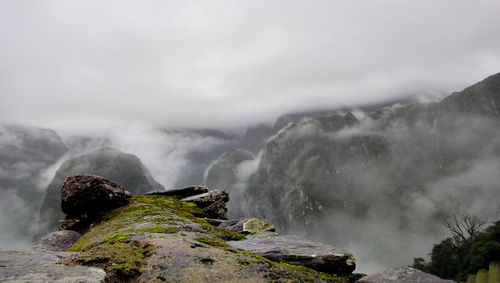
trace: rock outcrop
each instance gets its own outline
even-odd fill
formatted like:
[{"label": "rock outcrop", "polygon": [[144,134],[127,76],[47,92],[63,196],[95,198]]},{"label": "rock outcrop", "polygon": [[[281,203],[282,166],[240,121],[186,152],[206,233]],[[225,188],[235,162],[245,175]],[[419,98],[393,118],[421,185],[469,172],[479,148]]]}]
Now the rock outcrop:
[{"label": "rock outcrop", "polygon": [[182,199],[182,201],[187,202],[191,202],[202,208],[206,213],[209,218],[223,219],[227,219],[227,209],[226,204],[229,200],[229,196],[227,192],[218,190],[215,190],[197,195],[192,196]]},{"label": "rock outcrop", "polygon": [[249,237],[245,240],[228,242],[232,247],[247,250],[274,261],[282,260],[292,264],[304,266],[323,272],[335,274],[349,275],[353,272],[356,266],[354,256],[346,252],[325,244],[317,242],[313,242],[297,236],[286,235],[278,236],[274,233],[268,233]]},{"label": "rock outcrop", "polygon": [[[328,269],[329,275],[304,266],[291,265],[303,263],[283,256],[286,263],[277,258],[273,261],[265,259],[251,252],[231,247],[228,243],[236,242],[244,239],[244,235],[223,228],[211,226],[203,219],[209,215],[196,204],[208,205],[228,199],[227,193],[219,191],[211,191],[186,198],[191,202],[180,201],[179,196],[169,196],[158,194],[134,196],[121,206],[94,220],[80,239],[80,234],[70,231],[55,232],[44,237],[34,249],[12,252],[0,250],[0,281],[98,282],[279,282],[347,282],[347,278],[342,278],[333,273],[334,269]],[[86,175],[70,177],[65,185],[71,188],[69,192],[85,192],[83,199],[91,195],[89,206],[98,196],[108,201],[108,196],[98,193],[104,190],[112,194],[124,192],[122,187],[107,180]],[[64,187],[62,195],[71,207],[79,209],[71,210],[71,215],[81,215],[81,210],[87,211],[80,199],[68,197]],[[66,252],[55,252],[66,247],[74,243]],[[310,266],[320,269],[319,257],[316,264]],[[321,244],[301,241],[305,244],[320,246]]]},{"label": "rock outcrop", "polygon": [[233,231],[237,233],[248,234],[257,234],[267,232],[274,232],[275,230],[274,224],[268,221],[263,219],[259,219],[255,218],[245,217],[246,218],[233,219],[221,222],[218,226],[219,227],[227,229]]},{"label": "rock outcrop", "polygon": [[243,239],[242,235],[229,230],[209,225],[202,217],[209,215],[196,204],[204,205],[228,199],[227,193],[219,191],[208,191],[210,192],[186,198],[192,203],[180,201],[178,196],[152,195],[134,196],[127,205],[116,209],[101,218],[102,222],[95,222],[78,242],[68,250],[76,253],[62,260],[63,264],[93,266],[106,270],[106,281],[120,282],[129,281],[148,282],[155,281],[178,282],[268,282],[273,280],[299,282],[307,281],[322,282],[338,282],[339,278],[335,275],[322,273],[306,267],[300,267],[266,260],[252,253],[230,247],[228,240],[236,241]]},{"label": "rock outcrop", "polygon": [[75,175],[67,177],[63,184],[61,192],[61,209],[68,217],[73,218],[87,217],[95,220],[95,216],[126,204],[130,194],[121,185],[117,183],[99,176],[89,175]]},{"label": "rock outcrop", "polygon": [[[63,212],[67,214],[66,220],[60,223],[61,228],[79,231],[84,229],[92,222],[96,220],[106,212],[118,207],[125,205],[130,197],[130,193],[124,189],[121,185],[117,183],[99,176],[89,175],[74,175],[69,177],[64,181],[61,192],[61,208]],[[78,225],[67,225],[70,223],[78,223]]]},{"label": "rock outcrop", "polygon": [[194,185],[196,186],[185,187],[187,188],[176,189],[165,191],[152,191],[145,194],[146,195],[156,195],[171,196],[175,196],[180,198],[184,198],[209,192],[209,190],[206,186],[202,185]]},{"label": "rock outcrop", "polygon": [[426,273],[419,270],[408,267],[404,268],[390,269],[366,276],[357,281],[357,283],[378,283],[382,282],[387,283],[423,283],[421,282],[430,283],[451,283],[456,282],[451,280],[445,280],[431,274]]},{"label": "rock outcrop", "polygon": [[68,249],[81,238],[81,234],[75,231],[67,230],[62,230],[60,231],[56,231],[48,234],[40,239],[35,247],[37,249],[45,250],[50,251],[65,251]]},{"label": "rock outcrop", "polygon": [[151,175],[148,170],[136,156],[111,148],[105,148],[65,161],[57,171],[55,176],[49,185],[44,196],[40,210],[40,222],[38,234],[38,238],[50,232],[58,229],[58,221],[64,218],[64,213],[60,210],[61,188],[65,179],[70,176],[80,174],[84,174],[97,175],[114,181],[120,184],[133,195],[155,190],[160,191],[164,190],[163,186],[156,182]]}]

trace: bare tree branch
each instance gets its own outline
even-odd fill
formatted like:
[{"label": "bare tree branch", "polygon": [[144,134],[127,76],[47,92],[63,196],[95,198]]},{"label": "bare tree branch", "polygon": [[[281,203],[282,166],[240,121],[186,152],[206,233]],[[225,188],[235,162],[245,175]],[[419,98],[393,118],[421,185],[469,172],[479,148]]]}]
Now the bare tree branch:
[{"label": "bare tree branch", "polygon": [[480,230],[482,226],[487,222],[478,218],[480,217],[461,214],[457,216],[457,214],[453,214],[453,218],[451,221],[445,220],[443,221],[443,225],[450,230],[453,235],[458,237],[462,240],[467,240],[471,239],[476,236],[476,235]]}]

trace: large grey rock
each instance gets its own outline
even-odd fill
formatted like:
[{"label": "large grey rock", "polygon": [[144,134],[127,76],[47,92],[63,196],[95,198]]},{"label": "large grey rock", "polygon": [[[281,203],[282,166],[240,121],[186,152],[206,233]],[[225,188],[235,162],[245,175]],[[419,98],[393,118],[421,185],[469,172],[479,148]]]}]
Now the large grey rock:
[{"label": "large grey rock", "polygon": [[65,251],[78,241],[78,240],[82,235],[77,232],[69,230],[63,230],[61,231],[56,231],[49,234],[45,236],[39,240],[36,246],[37,249],[40,249],[52,251]]},{"label": "large grey rock", "polygon": [[103,148],[81,156],[65,161],[57,171],[55,176],[52,180],[47,189],[40,210],[40,222],[38,234],[38,238],[58,229],[59,225],[58,221],[66,216],[61,210],[61,188],[66,178],[73,175],[82,174],[98,175],[116,182],[120,184],[133,195],[142,194],[154,190],[161,191],[165,188],[155,181],[147,169],[142,163],[140,159],[132,154],[128,154],[116,149],[110,148]]},{"label": "large grey rock", "polygon": [[245,218],[233,219],[220,223],[219,227],[223,228],[239,233],[256,233],[254,234],[261,233],[271,231],[275,231],[274,225],[270,222],[266,220],[262,219],[252,218],[247,217]]},{"label": "large grey rock", "polygon": [[229,197],[228,193],[224,191],[214,190],[209,192],[189,197],[183,199],[180,201],[188,202],[192,202],[194,203],[205,211],[208,217],[212,218],[221,219],[227,219],[227,208],[225,203],[229,201]]},{"label": "large grey rock", "polygon": [[102,269],[93,267],[71,266],[57,264],[60,260],[71,255],[71,253],[59,252],[54,252],[43,250],[0,251],[0,282],[79,282],[86,282],[91,283],[104,282],[106,274]]},{"label": "large grey rock", "polygon": [[61,210],[66,213],[68,218],[80,218],[94,219],[103,213],[127,204],[127,199],[131,196],[121,185],[117,183],[99,176],[89,175],[76,175],[66,178],[61,191]]},{"label": "large grey rock", "polygon": [[390,269],[375,273],[368,276],[364,277],[357,281],[357,283],[382,283],[380,282],[389,283],[423,283],[421,282],[430,283],[452,283],[455,281],[449,280],[445,280],[431,274],[426,273],[419,270],[408,267],[403,268]]},{"label": "large grey rock", "polygon": [[297,236],[286,235],[278,236],[270,233],[265,235],[251,237],[246,240],[240,241],[229,241],[226,243],[235,248],[240,248],[252,252],[269,259],[275,261],[283,260],[292,264],[305,266],[322,272],[345,275],[353,272],[356,266],[355,259],[353,255],[342,250],[337,249],[329,245],[317,242],[313,242]]},{"label": "large grey rock", "polygon": [[176,189],[165,191],[152,191],[145,194],[146,195],[158,195],[171,196],[175,196],[180,198],[184,198],[209,192],[209,190],[206,186],[202,185],[194,185],[196,186],[185,187],[187,188]]}]

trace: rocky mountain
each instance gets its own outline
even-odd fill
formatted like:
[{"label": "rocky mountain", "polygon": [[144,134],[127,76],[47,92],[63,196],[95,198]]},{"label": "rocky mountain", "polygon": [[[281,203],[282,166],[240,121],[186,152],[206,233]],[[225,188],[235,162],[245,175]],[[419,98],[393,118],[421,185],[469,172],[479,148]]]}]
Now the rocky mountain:
[{"label": "rocky mountain", "polygon": [[45,180],[45,172],[67,153],[67,148],[56,133],[50,130],[16,125],[0,125],[0,192],[3,196],[0,200],[0,233],[0,248],[15,245],[22,245],[22,243],[30,241],[32,226],[35,221],[40,205],[40,200],[43,195],[43,188]]},{"label": "rocky mountain", "polygon": [[[454,93],[440,102],[383,108],[359,121],[351,113],[307,119],[289,125],[267,142],[255,172],[249,179],[239,199],[246,201],[239,206],[239,215],[254,215],[270,219],[280,230],[293,231],[314,239],[321,239],[331,244],[353,247],[361,263],[378,262],[381,268],[410,263],[412,254],[425,254],[419,242],[425,238],[438,238],[442,235],[441,220],[456,211],[491,218],[500,216],[500,208],[496,201],[500,196],[500,177],[497,173],[500,169],[500,74],[496,74],[460,92]],[[399,253],[404,248],[408,253]]]},{"label": "rocky mountain", "polygon": [[141,160],[132,154],[128,154],[113,148],[103,148],[84,155],[73,158],[64,162],[57,171],[54,178],[48,186],[45,193],[40,210],[40,225],[38,233],[38,238],[50,232],[58,229],[58,221],[64,217],[64,215],[61,210],[61,188],[66,177],[76,174],[95,174],[115,181],[121,184],[132,194],[142,194],[149,191],[156,190],[164,190],[163,186],[156,182],[151,175],[146,167],[142,164]]}]

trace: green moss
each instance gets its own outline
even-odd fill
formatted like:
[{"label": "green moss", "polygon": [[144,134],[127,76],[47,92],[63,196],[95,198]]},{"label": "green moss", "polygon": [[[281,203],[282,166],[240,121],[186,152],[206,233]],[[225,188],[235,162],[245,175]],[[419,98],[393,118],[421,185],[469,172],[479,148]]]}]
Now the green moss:
[{"label": "green moss", "polygon": [[119,232],[121,233],[116,233],[112,235],[104,237],[104,241],[110,243],[114,243],[125,240],[131,237],[132,235],[127,233]]},{"label": "green moss", "polygon": [[78,241],[66,251],[70,252],[78,252],[84,247],[90,244],[90,241],[86,239],[81,239]]},{"label": "green moss", "polygon": [[130,241],[128,242],[106,242],[94,247],[88,249],[72,258],[73,262],[83,265],[96,266],[105,269],[107,273],[107,278],[117,277],[123,279],[129,279],[137,276],[142,273],[142,266],[145,262],[145,258],[149,257],[152,253],[153,248],[151,245],[142,243],[137,241]]},{"label": "green moss", "polygon": [[202,237],[195,239],[199,242],[204,243],[211,246],[218,247],[227,247],[227,244],[219,240],[220,241],[214,240],[209,239],[207,238]]},{"label": "green moss", "polygon": [[193,202],[185,202],[185,205],[191,208],[197,208],[198,206]]},{"label": "green moss", "polygon": [[171,234],[179,232],[179,229],[175,228],[168,228],[160,226],[155,226],[153,227],[140,229],[136,230],[139,232],[156,233],[158,233]]},{"label": "green moss", "polygon": [[[282,266],[284,266],[295,271],[305,273],[310,273],[315,274],[313,273],[319,274],[320,278],[329,281],[338,281],[338,276],[334,274],[329,274],[321,272],[319,272],[307,267],[298,265],[294,265],[284,261],[284,260],[280,259],[277,263]],[[314,281],[314,276],[313,278],[312,274],[310,280]],[[310,281],[309,280],[305,280],[308,281]]]}]

